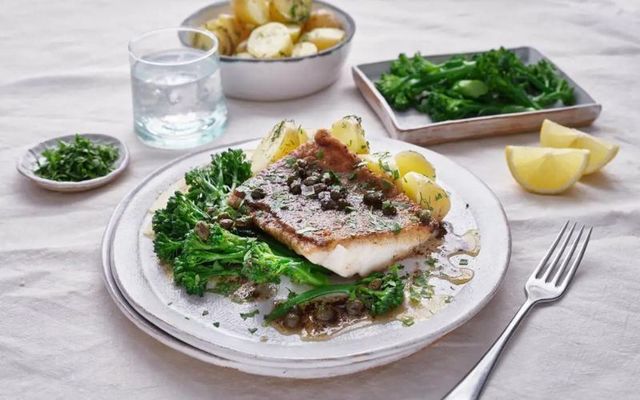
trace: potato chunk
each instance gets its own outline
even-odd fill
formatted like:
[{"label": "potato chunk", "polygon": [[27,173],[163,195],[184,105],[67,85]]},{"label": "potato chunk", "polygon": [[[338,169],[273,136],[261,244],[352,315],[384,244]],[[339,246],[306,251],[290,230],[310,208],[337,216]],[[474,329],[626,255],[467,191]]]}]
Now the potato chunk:
[{"label": "potato chunk", "polygon": [[332,135],[348,147],[351,152],[358,154],[365,154],[369,153],[369,145],[365,138],[365,133],[361,122],[361,118],[354,115],[348,115],[333,123],[330,130]]},{"label": "potato chunk", "polygon": [[300,37],[302,29],[301,25],[295,24],[286,24],[286,26],[289,31],[292,41],[293,43],[297,42]]},{"label": "potato chunk", "polygon": [[317,28],[335,28],[342,29],[342,25],[340,21],[335,14],[331,11],[324,9],[320,9],[312,11],[309,17],[304,26],[304,31],[311,31]]},{"label": "potato chunk", "polygon": [[313,55],[318,53],[318,49],[313,43],[307,42],[300,42],[293,47],[292,54],[290,54],[294,57],[301,57],[306,56]]},{"label": "potato chunk", "polygon": [[271,59],[286,57],[290,55],[292,50],[293,45],[289,31],[285,25],[275,22],[271,22],[253,30],[249,37],[247,47],[249,52],[256,58]]},{"label": "potato chunk", "polygon": [[448,193],[441,187],[431,179],[423,175],[416,172],[409,172],[401,178],[402,188],[406,195],[415,202],[425,209],[430,210],[433,218],[441,221],[448,213],[451,205]]},{"label": "potato chunk", "polygon": [[292,120],[283,120],[276,124],[266,136],[262,140],[253,155],[251,161],[252,165],[251,167],[254,174],[270,165],[272,163],[282,158],[297,148],[308,139],[306,134],[300,125],[298,125]]},{"label": "potato chunk", "polygon": [[335,28],[316,28],[309,32],[308,32],[302,36],[301,40],[309,42],[314,43],[320,52],[321,51],[330,48],[338,44],[344,39],[346,34],[343,30]]},{"label": "potato chunk", "polygon": [[300,23],[307,20],[311,12],[312,0],[271,0],[269,8],[271,19],[275,21],[287,23],[287,22]]},{"label": "potato chunk", "polygon": [[269,4],[268,0],[231,0],[231,6],[234,14],[242,23],[252,25],[261,25],[266,24],[269,20]]},{"label": "potato chunk", "polygon": [[399,171],[401,177],[410,172],[416,172],[432,179],[436,178],[435,170],[432,164],[420,153],[410,150],[406,150],[398,153],[394,156],[395,164]]}]

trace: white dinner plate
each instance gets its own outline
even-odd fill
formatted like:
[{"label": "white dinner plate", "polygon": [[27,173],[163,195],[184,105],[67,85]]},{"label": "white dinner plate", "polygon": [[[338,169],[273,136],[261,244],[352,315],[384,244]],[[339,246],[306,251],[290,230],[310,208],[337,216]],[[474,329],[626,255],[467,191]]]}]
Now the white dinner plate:
[{"label": "white dinner plate", "polygon": [[[474,175],[445,157],[426,149],[390,139],[372,139],[372,150],[396,152],[410,149],[423,153],[435,166],[439,181],[451,194],[452,209],[446,218],[457,234],[476,228],[480,239],[480,252],[470,265],[474,272],[474,278],[458,290],[452,301],[433,315],[408,327],[396,320],[374,324],[346,332],[324,341],[306,341],[295,335],[283,335],[274,329],[262,325],[262,317],[272,306],[266,302],[259,304],[237,304],[224,297],[210,294],[200,298],[186,295],[183,290],[174,286],[170,276],[158,263],[153,253],[152,242],[147,234],[151,216],[149,211],[159,196],[178,181],[188,169],[206,164],[211,154],[227,148],[207,149],[178,159],[153,173],[123,199],[115,211],[106,231],[103,246],[103,259],[127,304],[149,324],[188,346],[211,356],[208,361],[218,365],[229,366],[248,372],[277,376],[305,378],[331,376],[356,372],[404,357],[429,344],[469,319],[483,307],[495,292],[506,271],[510,253],[510,233],[502,207],[491,191]],[[261,311],[257,317],[242,320],[238,315],[257,308]],[[259,141],[251,141],[230,146],[247,150],[254,149]],[[218,329],[212,322],[220,322]]]}]

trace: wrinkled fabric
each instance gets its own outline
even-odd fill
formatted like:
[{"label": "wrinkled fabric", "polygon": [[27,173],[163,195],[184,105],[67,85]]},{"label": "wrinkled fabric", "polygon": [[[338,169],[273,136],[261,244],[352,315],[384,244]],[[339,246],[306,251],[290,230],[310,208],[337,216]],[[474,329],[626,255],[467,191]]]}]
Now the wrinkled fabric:
[{"label": "wrinkled fabric", "polygon": [[[2,1],[0,16],[0,328],[0,399],[265,399],[439,399],[478,361],[522,303],[524,282],[566,218],[596,226],[591,243],[569,295],[552,306],[535,309],[513,339],[488,384],[484,399],[638,399],[640,366],[640,269],[640,154],[639,125],[640,5],[634,1],[394,1],[334,1],[354,16],[358,24],[349,65],[394,58],[400,52],[432,54],[489,49],[498,46],[534,46],[548,56],[604,105],[600,118],[587,131],[621,144],[620,154],[603,172],[586,178],[563,196],[539,196],[524,192],[512,180],[504,160],[504,146],[537,144],[536,133],[440,145],[431,147],[468,168],[491,187],[505,207],[513,234],[511,266],[498,293],[475,318],[429,347],[404,360],[352,376],[303,382],[253,376],[196,361],[160,344],[130,323],[114,305],[101,282],[100,237],[117,202],[147,174],[184,152],[159,151],[142,146],[133,135],[127,41],[134,35],[154,28],[174,26],[207,1]],[[131,150],[131,165],[123,177],[107,187],[81,194],[59,194],[38,189],[16,172],[15,162],[29,144],[74,131],[106,133],[123,139]],[[385,135],[384,129],[357,91],[346,67],[337,83],[318,94],[293,101],[270,103],[231,101],[228,132],[214,144],[222,144],[263,135],[279,118],[293,118],[308,128],[321,127],[346,114],[360,114],[370,137]]]}]

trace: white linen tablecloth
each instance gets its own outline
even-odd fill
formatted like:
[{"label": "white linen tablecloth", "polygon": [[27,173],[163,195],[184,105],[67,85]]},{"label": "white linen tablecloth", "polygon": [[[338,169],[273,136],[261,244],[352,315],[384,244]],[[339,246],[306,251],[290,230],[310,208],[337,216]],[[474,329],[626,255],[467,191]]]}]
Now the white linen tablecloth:
[{"label": "white linen tablecloth", "polygon": [[[400,52],[446,53],[486,49],[498,46],[532,45],[545,53],[604,105],[603,114],[588,131],[621,144],[620,154],[603,172],[582,180],[575,188],[560,197],[527,194],[513,182],[502,155],[506,144],[536,144],[536,133],[434,146],[435,150],[471,169],[493,189],[506,209],[513,235],[513,252],[510,269],[497,295],[474,319],[426,349],[400,362],[351,376],[313,381],[291,381],[253,376],[199,362],[170,349],[141,332],[118,311],[105,290],[101,277],[100,238],[116,203],[148,173],[182,153],[150,149],[137,142],[132,130],[127,40],[135,34],[155,28],[175,25],[207,1],[2,1],[0,13],[0,399],[204,399],[438,399],[450,389],[485,352],[523,301],[523,284],[564,220],[570,218],[596,226],[593,238],[572,290],[559,304],[534,310],[510,345],[488,384],[484,399],[640,399],[640,265],[640,131],[640,5],[634,1],[392,1],[335,1],[353,15],[358,24],[349,64],[394,58]],[[57,194],[36,188],[16,172],[14,163],[28,145],[63,133],[102,132],[124,139],[131,151],[132,163],[124,176],[110,186],[83,194]],[[230,101],[230,121],[227,133],[217,144],[261,136],[276,120],[287,116],[309,127],[325,126],[345,113],[361,115],[370,136],[385,135],[382,126],[356,90],[347,67],[337,83],[319,94],[293,101],[273,103]]]}]

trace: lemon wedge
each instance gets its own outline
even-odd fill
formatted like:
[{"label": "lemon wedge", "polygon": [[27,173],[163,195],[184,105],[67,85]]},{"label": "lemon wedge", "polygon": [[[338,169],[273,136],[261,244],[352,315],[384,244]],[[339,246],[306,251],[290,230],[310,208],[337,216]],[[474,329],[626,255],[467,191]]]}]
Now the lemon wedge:
[{"label": "lemon wedge", "polygon": [[589,150],[568,148],[564,148],[513,146],[507,146],[505,150],[508,166],[515,180],[528,191],[541,194],[556,194],[565,191],[581,178],[589,162]]},{"label": "lemon wedge", "polygon": [[599,170],[612,160],[618,152],[620,146],[605,141],[578,130],[566,127],[546,119],[542,125],[540,135],[540,142],[542,146],[558,148],[572,148],[585,149],[590,151],[590,157],[586,168],[583,174],[590,174]]}]

